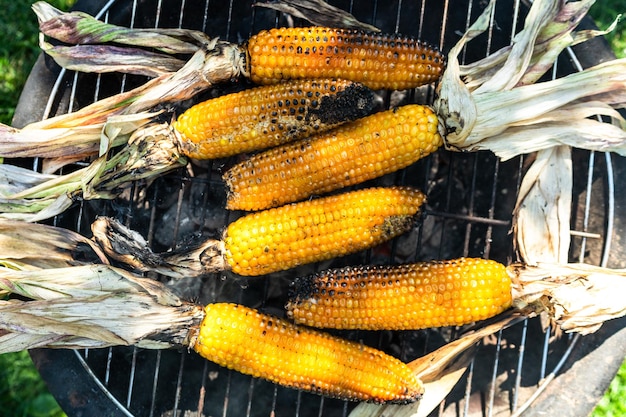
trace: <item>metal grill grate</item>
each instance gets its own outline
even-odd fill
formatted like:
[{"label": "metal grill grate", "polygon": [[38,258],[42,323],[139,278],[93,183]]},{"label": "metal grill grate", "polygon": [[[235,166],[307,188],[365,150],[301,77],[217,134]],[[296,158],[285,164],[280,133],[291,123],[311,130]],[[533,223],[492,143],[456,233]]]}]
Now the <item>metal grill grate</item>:
[{"label": "metal grill grate", "polygon": [[[392,263],[464,256],[489,257],[506,263],[512,255],[511,214],[526,161],[520,158],[501,163],[490,153],[459,154],[441,150],[427,159],[375,183],[415,184],[429,194],[429,205],[420,223],[409,233],[384,246],[354,256],[262,278],[244,279],[218,274],[201,279],[169,282],[183,294],[200,302],[235,301],[282,316],[288,280],[316,269],[352,263]],[[353,404],[286,389],[223,369],[188,352],[148,351],[131,347],[69,352],[40,351],[34,354],[43,369],[43,361],[59,361],[47,377],[54,384],[65,363],[82,364],[72,370],[87,383],[108,414],[135,416],[347,416]],[[155,250],[171,249],[192,233],[216,234],[239,214],[225,211],[220,173],[232,160],[193,163],[189,168],[155,181],[149,187],[133,186],[125,195],[112,202],[85,202],[55,220],[56,224],[87,234],[95,215],[111,215],[145,235]],[[538,320],[531,320],[504,331],[485,341],[468,372],[435,415],[508,415],[521,409],[523,402],[538,392],[537,383],[560,369],[575,344],[576,337],[555,338],[542,332]],[[202,30],[211,35],[237,43],[262,29],[290,23],[287,17],[269,10],[253,7],[251,1],[169,0],[111,0],[102,5],[78,3],[77,7],[112,23],[135,27],[182,27]],[[346,0],[329,2],[386,31],[417,36],[447,51],[483,9],[485,1],[400,0],[388,2]],[[612,255],[610,246],[615,212],[611,156],[576,152],[576,179],[573,259],[606,264]],[[146,80],[137,76],[76,74],[62,71],[52,85],[43,117],[71,111],[106,96],[129,89]],[[414,332],[337,332],[342,335],[375,346],[408,361],[437,348],[456,336],[455,328]],[[464,59],[471,62],[507,45],[523,23],[526,8],[518,1],[500,1],[489,31],[464,51]],[[397,92],[382,95],[384,107],[407,102],[431,102],[434,89],[424,88],[406,94]],[[88,409],[88,396],[78,387],[66,387],[61,401],[73,410]],[[553,78],[576,70],[577,56],[571,52],[556,63]],[[223,86],[198,99],[245,87],[241,82]]]}]

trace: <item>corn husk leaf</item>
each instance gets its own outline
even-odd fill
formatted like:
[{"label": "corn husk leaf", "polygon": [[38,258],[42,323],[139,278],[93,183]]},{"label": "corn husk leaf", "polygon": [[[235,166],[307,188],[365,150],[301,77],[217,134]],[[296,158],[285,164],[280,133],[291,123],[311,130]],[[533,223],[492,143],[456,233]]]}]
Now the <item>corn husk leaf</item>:
[{"label": "corn husk leaf", "polygon": [[[34,222],[52,217],[67,209],[74,199],[112,199],[119,195],[132,181],[151,180],[169,171],[177,169],[186,165],[186,159],[179,154],[178,139],[170,124],[153,124],[133,132],[127,144],[111,157],[104,155],[96,159],[88,166],[68,174],[51,177],[46,175],[47,180],[13,194],[5,195],[0,199],[1,217]],[[19,170],[5,170],[4,175],[19,174]],[[10,181],[15,184],[20,181],[19,177],[10,177]],[[31,173],[30,178],[37,176]]]},{"label": "corn husk leaf", "polygon": [[359,21],[352,15],[342,10],[330,5],[326,2],[322,0],[270,0],[266,1],[253,3],[253,6],[268,8],[300,18],[304,19],[317,26],[341,28],[357,29],[376,32],[380,31],[377,27]]},{"label": "corn husk leaf", "polygon": [[96,263],[108,263],[107,258],[99,247],[90,240],[75,232],[61,228],[39,224],[7,220],[0,220],[0,246],[2,250],[0,254],[0,264],[5,265],[9,264],[14,265],[20,264],[32,269],[38,269],[57,268]]},{"label": "corn husk leaf", "polygon": [[573,184],[573,170],[571,156],[571,148],[564,145],[543,150],[537,153],[536,158],[523,178],[513,216],[513,227],[517,251],[527,264],[534,265],[538,262],[548,262],[566,264],[568,260],[570,240],[571,199]]},{"label": "corn husk leaf", "polygon": [[[212,41],[203,32],[184,29],[140,29],[128,28],[103,22],[85,13],[79,12],[63,12],[44,2],[38,2],[31,6],[38,18],[41,33],[40,40],[40,48],[55,60],[61,67],[77,71],[102,73],[109,72],[121,72],[154,77],[167,73],[176,72],[185,65],[185,60],[177,56],[193,54]],[[46,36],[74,46],[53,45],[45,41]]]},{"label": "corn husk leaf", "polygon": [[87,44],[116,43],[155,49],[171,54],[192,54],[198,50],[197,40],[207,37],[203,33],[184,29],[132,29],[105,23],[85,13],[77,11],[69,12],[63,12],[42,0],[33,4],[32,8],[38,18],[40,31],[46,35],[69,44]]},{"label": "corn husk leaf", "polygon": [[[511,46],[495,53],[485,61],[460,68],[458,57],[466,43],[487,30],[495,2],[491,4],[448,54],[448,65],[439,86],[435,107],[442,118],[448,147],[457,150],[490,150],[503,159],[563,144],[591,150],[611,150],[625,155],[624,140],[625,136],[623,119],[612,109],[624,107],[626,100],[626,60],[614,60],[556,80],[531,84],[539,78],[562,49],[581,39],[570,33],[594,1],[589,0],[576,2],[554,1],[533,2],[523,30],[515,36]],[[613,124],[588,119],[592,108],[599,115],[608,115]],[[586,39],[598,32],[586,32],[582,38]],[[590,103],[586,110],[582,102]],[[566,42],[552,42],[557,38]],[[537,67],[535,62],[545,62]]]},{"label": "corn husk leaf", "polygon": [[[559,53],[566,47],[606,33],[611,30],[603,31],[583,31],[573,34],[574,30],[596,0],[583,0],[572,2],[542,1],[534,2],[525,20],[524,29],[513,38],[511,44],[478,61],[459,67],[459,74],[470,91],[479,90],[479,92],[508,90],[516,86],[534,83],[551,67]],[[468,40],[485,31],[496,2],[492,2],[474,26]],[[456,50],[453,56],[457,57]]]},{"label": "corn husk leaf", "polygon": [[120,47],[112,45],[92,45],[56,46],[44,41],[40,41],[40,49],[57,62],[60,66],[69,70],[98,73],[117,72],[153,77],[175,72],[184,66],[185,61],[168,55],[129,47]]},{"label": "corn husk leaf", "polygon": [[92,223],[91,227],[93,238],[109,257],[123,263],[137,271],[146,272],[155,272],[172,278],[199,277],[221,270],[215,266],[214,262],[208,261],[217,258],[221,259],[220,254],[215,249],[216,245],[214,239],[198,238],[179,244],[175,250],[159,253],[154,253],[145,239],[139,233],[128,228],[113,218],[100,216]]},{"label": "corn husk leaf", "polygon": [[159,303],[174,306],[182,306],[182,301],[157,281],[136,276],[127,271],[104,264],[92,265],[87,264],[78,266],[32,270],[26,269],[17,270],[0,267],[0,286],[6,293],[19,295],[34,300],[50,300],[60,298],[72,298],[77,299],[106,296],[116,292],[120,292],[132,294],[145,292],[155,297]]},{"label": "corn husk leaf", "polygon": [[43,174],[32,170],[17,166],[6,164],[0,164],[0,198],[2,198],[21,192],[27,189],[53,179],[57,176],[50,174]]},{"label": "corn husk leaf", "polygon": [[[214,48],[235,50],[236,54],[227,54],[231,68],[224,68],[224,73],[219,80],[225,82],[233,71],[239,73],[243,67],[240,60],[243,53],[238,46],[210,38],[202,31],[184,29],[142,28],[129,28],[106,23],[82,12],[63,12],[44,2],[36,2],[32,7],[38,17],[41,34],[40,39],[40,48],[64,68],[84,72],[104,73],[109,72],[120,72],[155,77],[176,73],[189,63],[184,56],[201,55],[214,56]],[[53,45],[45,41],[45,35],[70,45]],[[206,73],[205,80],[216,75]]]},{"label": "corn husk leaf", "polygon": [[[86,120],[90,124],[66,127],[56,127],[36,128],[30,125],[22,129],[18,129],[4,125],[0,125],[0,157],[13,158],[27,158],[31,157],[52,158],[64,158],[70,156],[75,159],[82,159],[96,153],[102,155],[113,147],[122,145],[126,143],[131,133],[151,122],[158,116],[160,112],[141,112],[122,116],[107,113],[107,117],[99,121]],[[55,171],[46,170],[50,173]]]},{"label": "corn husk leaf", "polygon": [[120,345],[135,345],[146,348],[163,348],[186,345],[189,331],[198,325],[203,315],[201,308],[184,302],[159,282],[135,276],[126,271],[104,265],[29,271],[17,271],[0,267],[0,284],[4,290],[30,298],[36,301],[23,301],[13,300],[0,302],[0,353],[40,347],[60,347],[67,348],[90,347],[102,347]]},{"label": "corn husk leaf", "polygon": [[510,274],[513,278],[515,304],[522,307],[533,306],[539,311],[545,310],[551,319],[565,331],[587,334],[597,331],[605,321],[624,316],[626,312],[626,303],[623,297],[626,286],[626,269],[612,269],[580,263],[562,264],[539,262],[534,266],[515,264],[508,267]]}]

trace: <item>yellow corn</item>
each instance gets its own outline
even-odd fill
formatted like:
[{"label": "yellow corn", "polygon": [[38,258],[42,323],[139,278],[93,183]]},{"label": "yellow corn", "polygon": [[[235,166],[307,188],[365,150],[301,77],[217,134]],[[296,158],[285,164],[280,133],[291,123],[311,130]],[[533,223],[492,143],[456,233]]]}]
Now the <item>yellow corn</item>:
[{"label": "yellow corn", "polygon": [[371,347],[337,338],[311,329],[297,326],[285,320],[262,314],[255,310],[237,304],[209,304],[205,310],[205,315],[192,348],[201,356],[222,366],[285,386],[347,400],[379,402],[413,402],[423,394],[423,386],[407,365],[397,359]]},{"label": "yellow corn", "polygon": [[336,77],[360,82],[373,89],[406,89],[413,88],[436,81],[442,73],[445,60],[443,54],[431,46],[421,41],[403,36],[364,32],[357,30],[310,27],[308,28],[282,28],[262,31],[249,39],[247,46],[250,76],[253,82],[261,84],[273,84],[286,79],[299,79]]},{"label": "yellow corn", "polygon": [[300,278],[295,281],[291,298],[287,305],[288,316],[298,323],[321,328],[383,330],[399,330],[462,325],[489,318],[504,311],[511,305],[512,300],[510,279],[503,265],[492,260],[461,258],[456,260],[427,262],[395,266],[380,266],[350,267],[322,272],[316,275]]},{"label": "yellow corn", "polygon": [[258,210],[304,199],[315,194],[320,194],[375,178],[408,166],[423,157],[435,151],[443,142],[438,130],[438,118],[428,106],[408,105],[376,114],[355,121],[326,133],[268,150],[244,160],[227,171],[223,177],[228,189],[227,209]]},{"label": "yellow corn", "polygon": [[208,100],[192,107],[179,116],[173,124],[180,137],[181,148],[186,156],[196,159],[208,159],[224,157],[266,148],[309,136],[314,133],[327,130],[342,123],[362,117],[372,112],[375,100],[373,92],[362,85],[350,80],[314,80],[294,81],[278,85],[258,87]]},{"label": "yellow corn", "polygon": [[381,187],[361,190],[293,204],[249,214],[231,223],[225,232],[223,240],[222,257],[225,263],[223,267],[241,275],[254,276],[291,268],[296,266],[341,256],[371,247],[390,239],[410,229],[425,199],[424,193],[408,187]]}]

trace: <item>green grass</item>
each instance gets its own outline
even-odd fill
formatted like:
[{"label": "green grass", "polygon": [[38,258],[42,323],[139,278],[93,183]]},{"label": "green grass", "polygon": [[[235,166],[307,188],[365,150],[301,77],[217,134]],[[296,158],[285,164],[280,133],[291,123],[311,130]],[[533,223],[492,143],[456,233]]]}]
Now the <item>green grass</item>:
[{"label": "green grass", "polygon": [[626,359],[622,364],[616,376],[612,381],[606,393],[594,410],[590,417],[617,417],[626,416]]},{"label": "green grass", "polygon": [[[27,76],[39,52],[36,19],[26,2],[11,0],[0,0],[0,87],[0,123],[10,124],[14,109]],[[26,352],[0,355],[0,413],[4,410],[12,410],[12,415],[18,417],[61,417],[65,415],[47,389]],[[614,417],[626,415],[626,360],[603,398],[590,417]],[[591,14],[601,28],[606,28],[619,13],[626,13],[626,5],[622,6],[624,0],[600,0],[592,9]],[[618,57],[626,57],[626,37],[625,24],[621,24],[615,32],[608,35],[607,39]],[[51,0],[50,3],[66,11],[75,0]]]},{"label": "green grass", "polygon": [[615,17],[621,14],[624,15],[616,30],[604,36],[610,44],[615,54],[618,58],[622,58],[626,57],[626,32],[624,28],[626,25],[626,3],[622,0],[599,0],[591,7],[590,14],[600,29],[606,29],[614,21]]},{"label": "green grass", "polygon": [[39,375],[27,352],[22,352],[0,355],[0,410],[11,410],[11,415],[17,417],[61,417],[65,415],[58,405],[53,396],[49,393],[45,384]]}]

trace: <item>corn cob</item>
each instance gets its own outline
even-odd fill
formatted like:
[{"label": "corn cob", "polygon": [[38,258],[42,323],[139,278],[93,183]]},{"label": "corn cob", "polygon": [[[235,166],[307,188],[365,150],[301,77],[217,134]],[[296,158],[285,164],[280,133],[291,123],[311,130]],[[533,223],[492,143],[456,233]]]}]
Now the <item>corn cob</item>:
[{"label": "corn cob", "polygon": [[344,255],[375,246],[410,229],[425,199],[424,193],[408,187],[389,187],[385,188],[371,188],[284,206],[269,210],[253,213],[240,218],[229,225],[220,244],[215,248],[222,256],[214,256],[214,269],[230,269],[237,274],[249,276],[260,275]]},{"label": "corn cob", "polygon": [[395,266],[348,267],[324,272],[295,280],[287,307],[288,316],[298,323],[321,328],[383,330],[403,330],[447,326],[457,326],[489,318],[507,309],[512,303],[511,282],[504,266],[494,261],[481,259],[461,258],[457,260],[427,262]]},{"label": "corn cob", "polygon": [[379,402],[413,402],[423,394],[423,386],[407,365],[395,358],[373,348],[338,338],[310,329],[297,326],[285,320],[262,314],[255,310],[237,304],[219,303],[206,306],[204,318],[192,348],[203,357],[220,365],[256,377],[263,378],[284,386],[347,400]]},{"label": "corn cob", "polygon": [[433,47],[421,41],[399,35],[391,35],[364,32],[358,30],[312,27],[308,28],[281,28],[262,31],[250,38],[247,45],[249,72],[252,81],[259,84],[274,84],[286,79],[331,78],[342,78],[360,82],[373,89],[408,89],[434,82],[439,78],[443,70],[445,59],[443,55]]},{"label": "corn cob", "polygon": [[195,105],[180,115],[173,125],[180,135],[181,148],[186,156],[197,159],[212,159],[266,148],[309,136],[316,132],[322,132],[345,122],[365,116],[373,111],[375,98],[372,91],[360,84],[349,80],[314,80],[294,81],[278,85],[258,87],[212,99]]},{"label": "corn cob", "polygon": [[256,210],[277,206],[365,181],[400,169],[435,151],[443,142],[438,130],[438,118],[429,107],[418,105],[407,105],[402,107],[366,117],[322,134],[293,143],[274,148],[253,156],[233,166],[223,176],[228,192],[227,209]]}]

